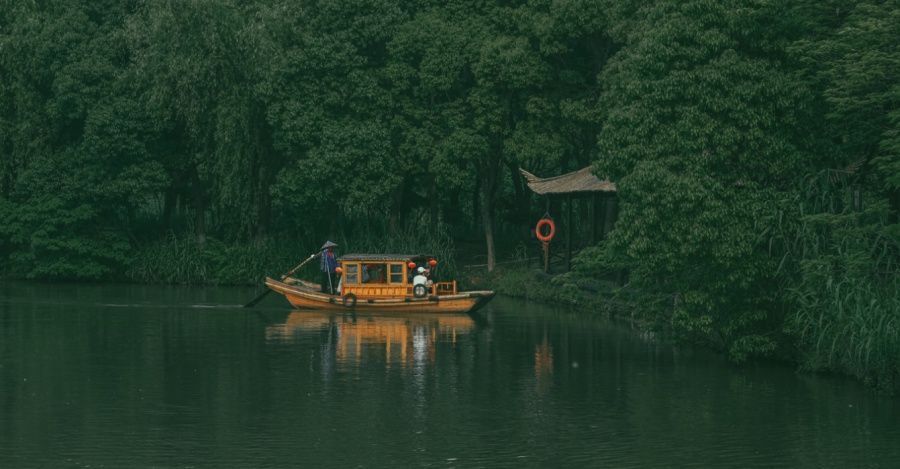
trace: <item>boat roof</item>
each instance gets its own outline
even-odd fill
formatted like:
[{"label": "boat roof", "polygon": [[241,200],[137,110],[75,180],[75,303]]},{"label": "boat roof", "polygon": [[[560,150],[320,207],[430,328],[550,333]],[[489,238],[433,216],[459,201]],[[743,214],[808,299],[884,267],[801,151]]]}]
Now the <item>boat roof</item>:
[{"label": "boat roof", "polygon": [[422,259],[435,258],[431,255],[421,254],[378,254],[356,253],[352,253],[350,254],[344,254],[337,259],[340,261],[412,261]]}]

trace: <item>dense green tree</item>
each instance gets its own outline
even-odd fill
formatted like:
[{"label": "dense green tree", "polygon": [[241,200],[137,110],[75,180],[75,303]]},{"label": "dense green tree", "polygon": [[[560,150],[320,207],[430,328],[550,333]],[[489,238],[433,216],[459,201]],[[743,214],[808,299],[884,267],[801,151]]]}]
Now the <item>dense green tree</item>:
[{"label": "dense green tree", "polygon": [[885,196],[890,200],[893,223],[897,223],[900,209],[900,76],[896,73],[900,68],[900,51],[897,46],[897,38],[900,33],[900,1],[874,2],[854,2],[844,22],[823,40],[811,45],[811,54],[822,61],[820,72],[826,87],[824,94],[830,108],[827,117],[833,142],[840,148],[848,165],[870,174],[869,186],[876,196]]},{"label": "dense green tree", "polygon": [[780,192],[788,189],[811,164],[811,157],[796,145],[808,94],[780,59],[779,31],[767,28],[782,13],[772,5],[749,1],[718,2],[702,1],[684,2],[657,1],[641,6],[621,49],[602,72],[604,116],[599,141],[597,171],[617,181],[622,202],[620,221],[609,247],[611,254],[631,270],[632,281],[673,294],[675,305],[672,322],[676,330],[702,338],[729,350],[735,358],[774,351],[776,343],[771,322],[778,324],[772,296],[761,292],[772,292],[777,259],[769,255],[763,237]]},{"label": "dense green tree", "polygon": [[[95,133],[113,105],[103,98],[120,68],[119,43],[114,24],[92,7],[76,2],[59,1],[47,5],[25,4],[15,7],[4,41],[2,64],[7,88],[11,94],[4,103],[3,115],[10,128],[3,155],[7,176],[1,231],[11,252],[9,258],[10,270],[29,277],[60,278],[100,278],[116,272],[125,261],[129,248],[127,218],[133,208],[120,198],[144,183],[133,184],[128,175],[147,162],[138,154],[119,154],[100,142],[104,137]],[[117,131],[104,131],[106,137],[116,139]],[[141,142],[126,141],[129,146]]]},{"label": "dense green tree", "polygon": [[[319,220],[327,222],[317,231],[335,236],[343,227],[338,222],[366,221],[386,216],[399,207],[391,206],[404,176],[404,156],[398,152],[396,138],[392,131],[391,97],[380,77],[386,57],[385,45],[404,12],[389,2],[362,1],[336,3],[324,2],[315,9],[286,2],[277,8],[294,13],[285,17],[269,17],[266,24],[274,54],[272,70],[263,88],[270,104],[268,118],[273,129],[274,145],[284,156],[284,167],[272,189],[278,212],[296,219],[306,226]],[[317,235],[314,229],[305,232],[308,237]]]}]

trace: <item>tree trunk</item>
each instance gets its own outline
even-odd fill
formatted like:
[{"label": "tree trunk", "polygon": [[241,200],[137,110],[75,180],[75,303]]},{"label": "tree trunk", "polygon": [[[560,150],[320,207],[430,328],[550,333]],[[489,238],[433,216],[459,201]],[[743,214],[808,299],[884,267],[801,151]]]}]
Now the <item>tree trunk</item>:
[{"label": "tree trunk", "polygon": [[603,229],[604,237],[613,229],[617,217],[618,207],[618,195],[613,194],[606,197],[605,211],[604,218],[604,227]]},{"label": "tree trunk", "polygon": [[267,235],[271,225],[272,217],[272,206],[270,190],[278,170],[275,166],[280,159],[273,157],[274,151],[270,134],[270,130],[266,122],[264,108],[257,102],[253,102],[252,107],[256,123],[253,127],[254,141],[254,165],[257,173],[254,181],[256,196],[256,221],[255,234],[257,239],[261,240]]},{"label": "tree trunk", "polygon": [[494,192],[496,169],[492,168],[488,168],[483,171],[481,187],[482,200],[481,201],[481,219],[486,243],[487,267],[489,272],[494,271],[496,253],[495,253],[494,230],[493,198]]},{"label": "tree trunk", "polygon": [[507,164],[513,184],[516,203],[514,222],[522,225],[526,231],[529,227],[528,215],[530,211],[530,201],[525,189],[523,177],[519,171],[518,166],[513,162],[508,162]]},{"label": "tree trunk", "polygon": [[485,235],[487,260],[487,268],[489,272],[493,272],[495,265],[495,251],[493,227],[493,214],[487,201],[482,202],[481,212],[484,235]]},{"label": "tree trunk", "polygon": [[177,203],[177,191],[173,184],[165,190],[164,201],[161,223],[164,230],[172,230],[172,219]]},{"label": "tree trunk", "polygon": [[900,190],[892,190],[889,194],[889,215],[888,220],[890,224],[895,224],[900,222]]},{"label": "tree trunk", "polygon": [[480,198],[482,197],[481,190],[481,177],[476,178],[476,179],[472,200],[472,216],[472,228],[473,232],[478,226],[478,222],[480,215]]},{"label": "tree trunk", "polygon": [[434,177],[432,179],[429,191],[429,198],[430,222],[434,228],[439,222],[439,200],[437,183]]},{"label": "tree trunk", "polygon": [[206,236],[206,230],[205,215],[206,205],[205,194],[198,177],[195,174],[193,186],[193,204],[195,212],[194,215],[196,239],[201,248],[205,246]]},{"label": "tree trunk", "polygon": [[5,198],[9,198],[14,184],[17,178],[17,169],[14,163],[14,159],[11,155],[11,145],[8,145],[4,152],[7,155],[6,168],[3,172],[3,179],[0,183],[0,194]]},{"label": "tree trunk", "polygon": [[400,228],[400,220],[402,208],[404,190],[406,182],[404,179],[391,193],[391,204],[388,225],[388,229],[390,233],[397,233]]},{"label": "tree trunk", "polygon": [[195,200],[195,229],[197,241],[201,248],[205,246],[206,237],[205,228],[205,205],[201,197]]},{"label": "tree trunk", "polygon": [[563,227],[565,231],[566,253],[566,270],[567,272],[571,270],[572,251],[572,234],[574,230],[573,221],[573,204],[574,198],[570,193],[566,199],[566,219],[565,224]]},{"label": "tree trunk", "polygon": [[264,168],[263,171],[264,173],[257,189],[257,211],[256,238],[259,240],[265,237],[269,229],[271,218],[271,198],[269,192],[269,188],[271,184]]}]

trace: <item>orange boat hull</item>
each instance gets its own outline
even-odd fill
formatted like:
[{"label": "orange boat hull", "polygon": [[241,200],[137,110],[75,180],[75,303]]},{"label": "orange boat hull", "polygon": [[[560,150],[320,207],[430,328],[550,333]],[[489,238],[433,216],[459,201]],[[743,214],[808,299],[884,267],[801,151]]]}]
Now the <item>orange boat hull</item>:
[{"label": "orange boat hull", "polygon": [[334,311],[387,312],[428,313],[463,313],[472,311],[486,304],[495,294],[491,291],[476,291],[422,298],[403,297],[399,298],[358,298],[354,299],[318,292],[308,284],[290,285],[267,277],[266,282],[267,287],[283,295],[295,308]]}]

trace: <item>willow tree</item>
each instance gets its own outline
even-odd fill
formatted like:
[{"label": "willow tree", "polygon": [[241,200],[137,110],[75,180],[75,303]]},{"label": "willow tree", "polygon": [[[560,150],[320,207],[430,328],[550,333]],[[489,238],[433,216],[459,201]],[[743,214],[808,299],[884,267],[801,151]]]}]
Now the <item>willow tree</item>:
[{"label": "willow tree", "polygon": [[245,239],[264,232],[270,220],[269,188],[280,165],[272,149],[265,107],[254,86],[263,70],[261,57],[256,54],[259,34],[252,20],[255,8],[234,2],[203,1],[199,2],[164,1],[145,3],[129,20],[126,31],[133,59],[128,78],[137,82],[137,91],[153,122],[157,133],[153,156],[166,168],[169,184],[165,196],[162,223],[169,224],[173,208],[179,202],[192,208],[194,230],[201,241],[206,237],[207,218],[214,217],[220,235],[227,239]]}]

